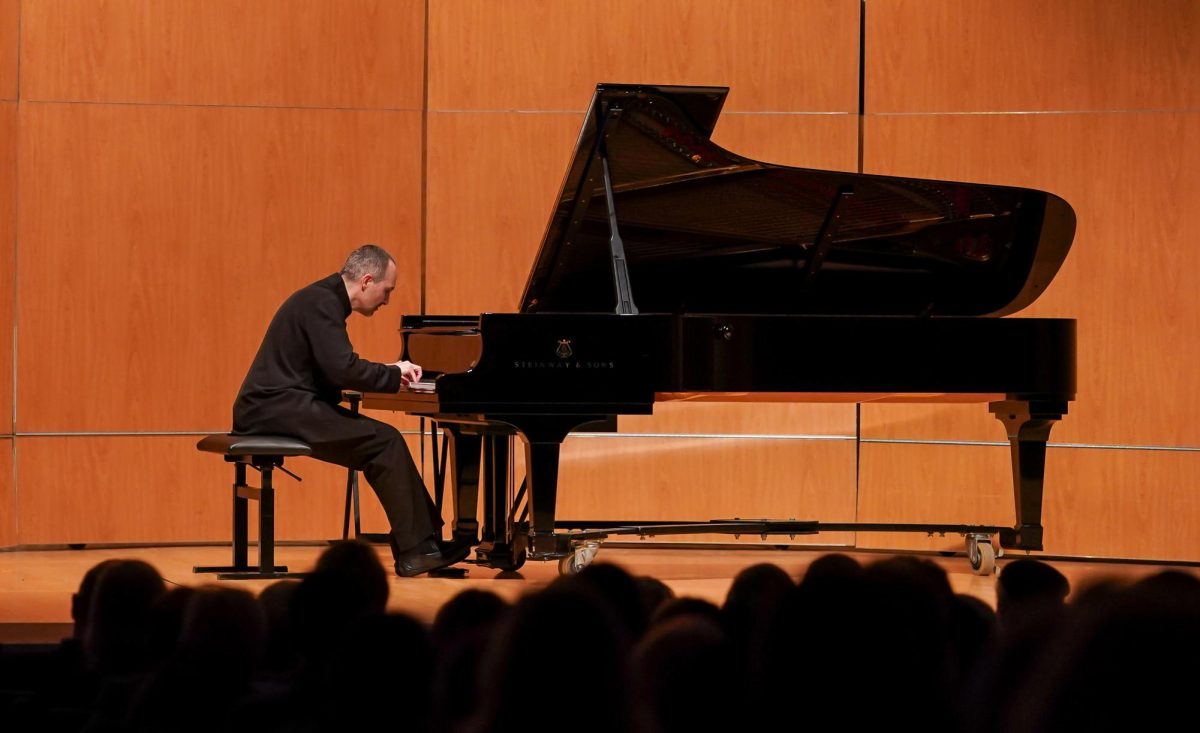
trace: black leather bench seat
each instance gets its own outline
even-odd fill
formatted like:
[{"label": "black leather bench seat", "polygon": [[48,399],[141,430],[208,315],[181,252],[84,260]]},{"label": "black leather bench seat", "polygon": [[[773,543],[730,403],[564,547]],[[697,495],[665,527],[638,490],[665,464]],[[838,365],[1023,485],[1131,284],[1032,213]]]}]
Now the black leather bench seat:
[{"label": "black leather bench seat", "polygon": [[222,454],[228,456],[306,456],[311,454],[311,448],[304,442],[294,438],[272,435],[250,435],[212,434],[198,441],[197,448],[202,451]]}]

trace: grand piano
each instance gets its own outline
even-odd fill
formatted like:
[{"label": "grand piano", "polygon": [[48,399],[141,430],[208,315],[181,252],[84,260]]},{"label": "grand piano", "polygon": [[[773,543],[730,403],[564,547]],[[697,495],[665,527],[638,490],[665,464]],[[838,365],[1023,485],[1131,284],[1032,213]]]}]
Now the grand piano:
[{"label": "grand piano", "polygon": [[[749,160],[710,141],[727,88],[601,84],[596,89],[517,313],[405,316],[402,321],[403,356],[425,367],[424,381],[396,394],[366,394],[363,408],[401,411],[432,420],[444,438],[433,464],[439,500],[450,468],[456,540],[476,545],[476,562],[512,571],[529,559],[558,560],[561,572],[575,572],[593,560],[601,539],[614,535],[721,533],[792,536],[823,531],[910,531],[963,534],[973,568],[988,573],[1000,548],[1041,550],[1043,477],[1048,434],[1076,394],[1075,320],[1007,317],[1033,302],[1048,286],[1068,253],[1076,225],[1072,208],[1053,194],[1021,188],[803,169]],[[650,414],[656,403],[679,400],[980,402],[1005,425],[1011,448],[1015,515],[1013,526],[834,523],[816,521],[724,520],[705,522],[565,522],[556,518],[560,446],[572,431],[613,430],[618,415]],[[524,448],[524,480],[515,486],[512,446]]]}]

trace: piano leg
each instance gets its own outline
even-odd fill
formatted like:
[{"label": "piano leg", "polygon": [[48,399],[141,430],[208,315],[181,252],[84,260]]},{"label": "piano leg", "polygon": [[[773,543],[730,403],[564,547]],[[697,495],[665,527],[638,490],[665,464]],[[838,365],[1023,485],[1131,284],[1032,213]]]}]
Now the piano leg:
[{"label": "piano leg", "polygon": [[529,535],[529,556],[533,559],[554,559],[565,555],[571,550],[567,538],[554,534],[560,452],[562,442],[571,431],[585,424],[606,420],[605,416],[580,416],[514,416],[504,420],[520,431],[525,447],[526,482],[529,513],[531,523]]},{"label": "piano leg", "polygon": [[[453,431],[458,502],[456,506],[455,539],[475,545],[476,562],[484,566],[514,572],[523,565],[526,559],[524,535],[514,535],[510,514],[512,508],[508,488],[509,448],[507,442],[511,433],[473,427],[468,432],[456,427]],[[482,489],[483,500],[483,524],[479,525],[478,498]]]},{"label": "piano leg", "polygon": [[1042,510],[1046,447],[1051,428],[1067,411],[1067,402],[1007,400],[990,403],[989,410],[1004,424],[1010,443],[1016,515],[1016,521],[1012,530],[1002,530],[1000,537],[1001,546],[1005,548],[1032,550],[1043,550]]},{"label": "piano leg", "polygon": [[485,483],[484,494],[486,498],[485,513],[489,520],[489,539],[508,546],[513,544],[514,534],[512,524],[514,515],[518,510],[517,499],[513,496],[509,478],[509,471],[511,454],[508,434],[489,434],[486,438],[484,446]]},{"label": "piano leg", "polygon": [[557,440],[529,440],[526,444],[526,465],[536,467],[527,473],[527,486],[531,523],[530,543],[532,557],[556,557],[560,548],[555,544],[554,525],[556,512],[557,484],[562,437]]},{"label": "piano leg", "polygon": [[478,499],[480,488],[481,435],[462,432],[459,426],[452,424],[442,425],[449,447],[449,459],[453,465],[455,496],[454,518],[452,528],[454,541],[474,545],[479,543]]}]

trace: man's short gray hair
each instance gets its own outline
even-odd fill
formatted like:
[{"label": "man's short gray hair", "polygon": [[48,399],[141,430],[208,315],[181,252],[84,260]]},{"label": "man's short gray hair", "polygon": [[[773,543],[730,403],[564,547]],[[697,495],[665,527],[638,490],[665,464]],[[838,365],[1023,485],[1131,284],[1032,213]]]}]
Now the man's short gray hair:
[{"label": "man's short gray hair", "polygon": [[387,271],[388,263],[395,261],[384,249],[374,244],[366,244],[351,252],[341,270],[342,277],[352,281],[358,280],[368,273],[378,280],[384,278]]}]

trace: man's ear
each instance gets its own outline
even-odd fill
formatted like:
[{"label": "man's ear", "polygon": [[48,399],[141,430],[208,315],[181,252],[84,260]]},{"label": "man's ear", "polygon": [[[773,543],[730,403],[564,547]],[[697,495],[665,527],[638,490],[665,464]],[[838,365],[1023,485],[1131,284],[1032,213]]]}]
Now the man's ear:
[{"label": "man's ear", "polygon": [[365,290],[370,283],[374,282],[375,278],[370,273],[364,275],[360,281],[360,285],[361,289]]}]

